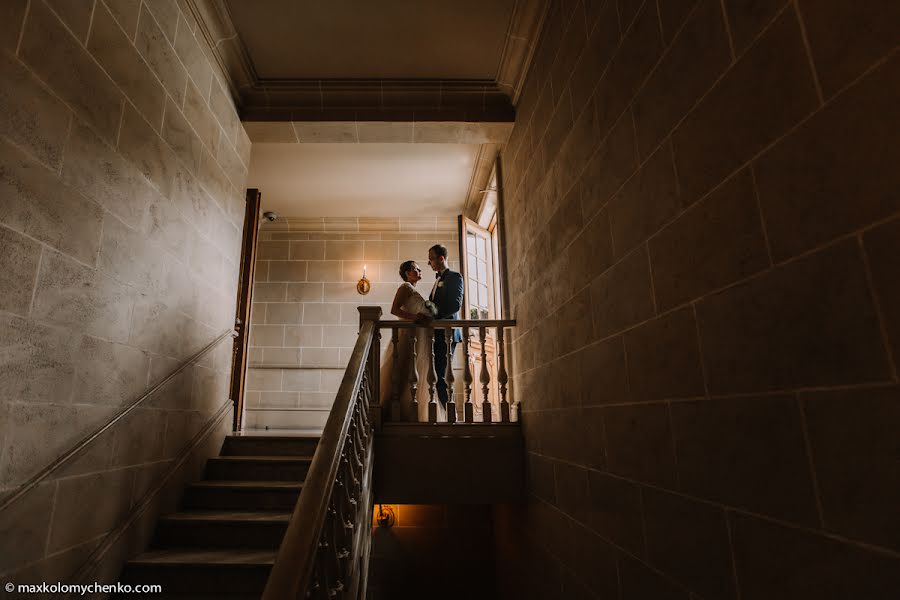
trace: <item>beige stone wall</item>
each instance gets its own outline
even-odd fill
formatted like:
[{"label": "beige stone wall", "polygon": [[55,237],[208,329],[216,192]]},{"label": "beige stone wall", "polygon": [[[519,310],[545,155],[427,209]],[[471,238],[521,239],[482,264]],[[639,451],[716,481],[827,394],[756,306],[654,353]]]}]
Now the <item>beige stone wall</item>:
[{"label": "beige stone wall", "polygon": [[[427,264],[427,249],[438,242],[447,246],[451,267],[458,268],[458,239],[456,218],[289,218],[261,225],[252,308],[245,425],[252,428],[286,428],[324,425],[357,336],[360,305],[381,305],[385,319],[395,319],[389,312],[393,297],[400,283],[399,264],[406,260],[416,260],[423,271],[422,290],[427,297],[434,277]],[[372,289],[365,297],[358,294],[356,284],[362,275],[363,264]],[[272,366],[296,367],[281,369]]]},{"label": "beige stone wall", "polygon": [[[244,186],[250,146],[220,74],[209,57],[192,17],[173,0],[146,2],[9,0],[0,10],[0,249],[0,491],[11,490],[43,468],[232,325],[244,208]],[[55,574],[64,578],[143,498],[176,457],[228,399],[229,340],[93,444],[89,451],[0,515],[0,574]]]},{"label": "beige stone wall", "polygon": [[529,503],[498,536],[507,597],[523,598],[889,598],[898,590],[900,529],[898,465],[900,321],[900,175],[897,145],[885,141],[899,130],[900,68],[897,2],[607,0],[603,2],[553,2],[517,111],[517,124],[502,155],[510,294],[516,327],[514,380],[528,449]]}]

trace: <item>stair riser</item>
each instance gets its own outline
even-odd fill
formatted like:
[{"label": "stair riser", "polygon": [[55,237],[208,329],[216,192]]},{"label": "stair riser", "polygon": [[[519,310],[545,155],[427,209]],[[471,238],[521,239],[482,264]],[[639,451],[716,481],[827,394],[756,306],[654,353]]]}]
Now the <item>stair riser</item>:
[{"label": "stair riser", "polygon": [[234,489],[212,489],[190,488],[186,491],[182,504],[187,509],[233,509],[256,510],[279,510],[292,511],[299,497],[300,490],[270,490],[265,491]]},{"label": "stair riser", "polygon": [[167,596],[183,595],[188,596],[207,595],[211,597],[229,597],[240,594],[258,598],[262,594],[271,569],[271,565],[211,565],[207,566],[187,565],[143,565],[127,564],[121,577],[122,583],[135,584],[158,584],[162,586],[163,593]]},{"label": "stair riser", "polygon": [[257,481],[292,481],[303,482],[309,469],[309,462],[294,464],[260,463],[251,463],[247,464],[224,461],[209,460],[207,464],[205,478],[211,480],[234,480]]},{"label": "stair riser", "polygon": [[173,547],[220,548],[242,548],[277,549],[280,545],[287,527],[287,523],[267,523],[221,522],[212,523],[202,522],[171,521],[161,520],[158,525],[152,545],[157,548]]},{"label": "stair riser", "polygon": [[313,456],[318,442],[317,438],[275,439],[244,437],[226,437],[224,443],[221,454],[223,456]]}]

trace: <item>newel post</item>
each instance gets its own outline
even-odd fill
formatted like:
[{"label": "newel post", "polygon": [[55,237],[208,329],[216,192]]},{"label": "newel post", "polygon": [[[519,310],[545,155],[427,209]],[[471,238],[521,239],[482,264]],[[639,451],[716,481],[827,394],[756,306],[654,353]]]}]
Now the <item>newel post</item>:
[{"label": "newel post", "polygon": [[374,335],[366,366],[367,373],[372,392],[370,396],[368,409],[370,420],[375,431],[380,431],[383,417],[380,394],[381,335],[378,323],[383,313],[381,306],[358,306],[360,317],[360,330],[365,322],[374,322]]}]

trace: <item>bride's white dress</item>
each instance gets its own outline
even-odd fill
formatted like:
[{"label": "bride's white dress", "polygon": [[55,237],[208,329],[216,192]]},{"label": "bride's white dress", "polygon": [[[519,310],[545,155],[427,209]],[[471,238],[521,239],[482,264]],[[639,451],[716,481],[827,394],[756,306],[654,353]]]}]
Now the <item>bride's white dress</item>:
[{"label": "bride's white dress", "polygon": [[[414,329],[399,329],[396,355],[392,344],[389,345],[383,355],[380,374],[381,401],[390,413],[394,408],[393,401],[395,393],[399,404],[401,415],[390,414],[390,420],[427,422],[429,397],[426,375],[429,367],[429,359],[432,349],[431,335],[432,329],[418,327]],[[409,313],[430,315],[425,299],[411,283],[405,281],[397,291],[408,294],[401,308]],[[416,360],[416,370],[418,377],[417,398],[418,410],[416,415],[412,415],[412,401],[409,377],[412,366],[411,353],[413,334],[415,334]],[[437,402],[440,421],[441,405]],[[391,335],[385,329],[382,335]]]}]

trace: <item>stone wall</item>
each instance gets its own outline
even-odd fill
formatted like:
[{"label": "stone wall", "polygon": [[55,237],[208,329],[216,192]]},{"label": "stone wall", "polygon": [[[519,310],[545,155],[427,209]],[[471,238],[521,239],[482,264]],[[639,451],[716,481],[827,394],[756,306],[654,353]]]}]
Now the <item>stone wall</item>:
[{"label": "stone wall", "polygon": [[[456,217],[360,218],[286,218],[261,226],[251,318],[249,367],[247,384],[245,425],[250,428],[288,428],[321,427],[326,420],[357,337],[360,305],[381,305],[384,319],[396,319],[390,314],[391,302],[400,284],[399,267],[404,260],[416,260],[423,271],[422,292],[427,297],[433,283],[433,273],[427,263],[428,248],[437,243],[447,246],[451,268],[458,268],[458,238]],[[362,296],[355,290],[365,264],[371,285],[369,294]],[[389,336],[384,336],[383,345],[389,343]]]},{"label": "stone wall", "polygon": [[[172,0],[137,2],[11,0],[3,3],[0,69],[0,313],[0,491],[10,491],[42,469],[232,326],[244,212],[244,188],[250,145],[226,87],[189,10]],[[105,540],[173,467],[173,460],[199,441],[193,438],[217,416],[227,425],[230,342],[226,341],[99,439],[85,452],[0,515],[0,575],[66,580],[91,551],[105,552]],[[117,547],[103,568],[114,578],[121,560],[146,538],[138,536]]]},{"label": "stone wall", "polygon": [[900,482],[898,478],[900,403],[897,374],[900,354],[900,177],[897,139],[900,90],[896,2],[678,0],[553,2],[520,103],[514,131],[504,152],[506,241],[513,315],[517,319],[514,380],[522,405],[530,480],[528,509],[499,522],[500,572],[509,598],[691,598],[751,600],[781,598],[889,598],[900,588]]}]

